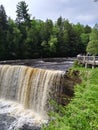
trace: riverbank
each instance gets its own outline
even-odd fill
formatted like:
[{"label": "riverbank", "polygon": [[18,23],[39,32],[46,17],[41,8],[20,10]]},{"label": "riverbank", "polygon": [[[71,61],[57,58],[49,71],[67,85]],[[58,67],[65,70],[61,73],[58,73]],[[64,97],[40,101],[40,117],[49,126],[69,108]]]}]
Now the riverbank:
[{"label": "riverbank", "polygon": [[57,119],[50,122],[49,126],[43,128],[43,130],[98,130],[98,68],[94,69],[76,68],[73,69],[80,71],[80,76],[82,80],[82,83],[80,85],[76,85],[74,89],[75,89],[75,95],[69,104],[65,107],[61,107],[60,110],[59,114],[57,113],[52,113],[51,117],[52,116],[53,116]]}]

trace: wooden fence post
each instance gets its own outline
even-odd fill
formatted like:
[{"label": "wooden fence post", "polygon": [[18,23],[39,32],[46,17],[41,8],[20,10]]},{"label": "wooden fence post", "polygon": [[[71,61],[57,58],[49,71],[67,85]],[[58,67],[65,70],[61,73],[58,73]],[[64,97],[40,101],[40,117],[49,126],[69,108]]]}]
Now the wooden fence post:
[{"label": "wooden fence post", "polygon": [[93,56],[93,60],[92,69],[94,68],[95,64],[95,56]]},{"label": "wooden fence post", "polygon": [[86,56],[83,56],[83,62],[84,64],[86,60]]}]

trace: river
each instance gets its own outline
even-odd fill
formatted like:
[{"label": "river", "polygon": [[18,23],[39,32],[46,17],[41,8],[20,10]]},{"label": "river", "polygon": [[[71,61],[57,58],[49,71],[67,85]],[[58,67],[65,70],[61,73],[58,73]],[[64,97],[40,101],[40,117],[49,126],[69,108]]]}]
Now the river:
[{"label": "river", "polygon": [[48,69],[59,70],[65,71],[69,69],[67,68],[70,68],[73,64],[73,63],[76,58],[44,58],[42,59],[32,59],[18,60],[12,60],[4,61],[0,61],[0,64],[4,64],[17,65],[23,65],[30,66],[36,68]]}]

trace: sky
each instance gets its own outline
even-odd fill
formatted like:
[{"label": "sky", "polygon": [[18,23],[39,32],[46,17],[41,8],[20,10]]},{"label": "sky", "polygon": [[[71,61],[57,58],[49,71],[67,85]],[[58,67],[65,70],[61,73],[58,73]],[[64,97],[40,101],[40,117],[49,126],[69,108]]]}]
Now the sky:
[{"label": "sky", "polygon": [[[54,21],[55,21],[61,16],[66,19],[68,19],[70,23],[74,23],[75,24],[79,22],[84,25],[88,25],[93,27],[97,22],[98,24],[98,2],[94,2],[94,0],[24,0],[28,6],[29,10],[29,14],[30,13],[32,18],[35,17],[36,19],[40,19],[45,21],[46,19],[50,19]],[[0,6],[2,3],[4,7],[6,12],[7,16],[9,16],[13,19],[17,18],[16,17],[16,5],[22,0],[0,0]]]}]

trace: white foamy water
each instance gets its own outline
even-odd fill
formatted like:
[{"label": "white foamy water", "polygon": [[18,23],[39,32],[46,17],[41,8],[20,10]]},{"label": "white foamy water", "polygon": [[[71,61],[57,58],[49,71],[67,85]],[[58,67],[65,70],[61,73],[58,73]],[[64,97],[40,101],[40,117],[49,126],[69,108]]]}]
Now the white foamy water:
[{"label": "white foamy water", "polygon": [[41,114],[40,116],[39,113],[35,113],[35,112],[29,109],[24,109],[22,105],[15,102],[9,101],[5,101],[4,99],[0,99],[0,114],[4,115],[6,114],[8,116],[13,117],[15,118],[15,122],[14,120],[13,123],[9,126],[8,130],[13,130],[13,128],[17,129],[22,127],[24,124],[28,124],[29,126],[31,125],[32,127],[32,125],[36,126],[40,126],[44,123],[47,123],[48,121],[48,116],[46,119],[46,115],[44,118]]}]

